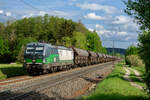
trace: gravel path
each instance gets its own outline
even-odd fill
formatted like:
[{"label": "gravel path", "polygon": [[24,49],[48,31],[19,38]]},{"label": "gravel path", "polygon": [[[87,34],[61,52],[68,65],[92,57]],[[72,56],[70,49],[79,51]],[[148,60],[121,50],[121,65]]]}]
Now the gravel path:
[{"label": "gravel path", "polygon": [[[143,90],[145,89],[141,86],[137,84],[130,79],[130,72],[129,68],[123,67],[126,72],[124,76],[125,80],[129,81],[131,85],[142,90]],[[133,70],[137,73],[135,73],[136,77],[138,75],[139,76],[140,75],[137,71]],[[131,68],[130,67],[130,69],[131,69]]]},{"label": "gravel path", "polygon": [[135,74],[137,79],[141,81],[141,82],[145,82],[144,81],[140,76],[140,73],[134,69],[130,68],[130,70],[132,70]]}]

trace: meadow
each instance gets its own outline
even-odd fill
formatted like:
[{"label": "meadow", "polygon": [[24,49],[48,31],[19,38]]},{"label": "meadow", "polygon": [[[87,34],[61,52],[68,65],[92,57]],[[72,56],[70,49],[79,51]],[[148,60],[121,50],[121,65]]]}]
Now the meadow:
[{"label": "meadow", "polygon": [[22,64],[0,64],[0,79],[4,79],[12,77],[19,76],[27,74],[26,71],[23,70],[23,68]]},{"label": "meadow", "polygon": [[[93,91],[90,95],[86,96],[83,96],[83,97],[79,99],[81,100],[148,100],[148,96],[146,92],[139,89],[135,87],[131,86],[129,82],[123,78],[124,74],[125,74],[125,70],[123,70],[124,62],[121,63],[116,65],[116,66],[112,73],[105,79],[97,85],[97,87],[94,92]],[[138,81],[136,78],[136,77],[132,71],[130,77],[134,82],[135,82],[140,85],[142,86],[146,86],[147,85],[143,82]],[[143,79],[144,79],[144,74],[145,76],[144,70],[145,72],[144,67],[132,67],[133,69],[137,69],[137,71],[139,71]]]}]

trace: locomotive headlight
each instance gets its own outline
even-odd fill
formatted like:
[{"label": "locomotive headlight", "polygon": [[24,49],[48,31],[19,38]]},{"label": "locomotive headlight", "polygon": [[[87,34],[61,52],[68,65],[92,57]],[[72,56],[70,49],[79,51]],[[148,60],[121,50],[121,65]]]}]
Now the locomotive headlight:
[{"label": "locomotive headlight", "polygon": [[44,58],[43,61],[44,64],[46,62]]}]

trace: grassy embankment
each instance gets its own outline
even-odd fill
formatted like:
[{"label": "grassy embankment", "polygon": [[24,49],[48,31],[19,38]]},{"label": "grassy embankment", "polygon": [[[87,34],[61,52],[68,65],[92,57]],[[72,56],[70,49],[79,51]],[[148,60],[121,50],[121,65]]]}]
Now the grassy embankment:
[{"label": "grassy embankment", "polygon": [[27,73],[24,71],[23,70],[22,64],[0,64],[0,79],[4,79],[12,77],[17,76],[25,75]]},{"label": "grassy embankment", "polygon": [[[124,80],[123,75],[124,77],[125,72],[122,67],[124,63],[123,62],[121,63],[116,65],[116,66],[113,72],[105,79],[100,83],[98,85],[96,89],[93,93],[88,96],[85,96],[80,99],[82,100],[148,100],[148,95],[143,91],[130,85],[130,83],[128,81]],[[144,73],[144,69],[141,67],[134,67],[134,69],[137,69],[142,75],[143,77]],[[133,77],[135,82],[135,76],[134,74],[133,74],[132,73],[130,77],[133,79]],[[138,82],[140,84],[144,85],[146,84],[139,81]],[[137,79],[136,81],[137,83]]]},{"label": "grassy embankment", "polygon": [[[134,74],[135,73],[131,70],[130,69],[131,74],[130,77],[136,84],[140,85],[145,88],[146,88],[146,84],[142,82],[138,79],[136,77]],[[140,73],[140,77],[144,80],[145,80],[145,68],[144,67],[140,67],[132,66],[131,68],[136,70]]]}]

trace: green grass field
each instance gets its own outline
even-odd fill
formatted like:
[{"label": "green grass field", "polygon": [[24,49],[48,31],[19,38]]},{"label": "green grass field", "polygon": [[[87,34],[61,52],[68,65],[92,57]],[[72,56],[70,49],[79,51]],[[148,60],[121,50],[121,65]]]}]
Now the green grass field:
[{"label": "green grass field", "polygon": [[23,72],[23,69],[22,64],[0,64],[0,79],[4,79],[16,76],[19,76],[27,74],[24,70]]},{"label": "green grass field", "polygon": [[[113,72],[105,79],[100,83],[98,85],[95,91],[88,96],[83,96],[83,97],[79,99],[82,100],[148,100],[148,95],[143,91],[130,85],[130,83],[125,80],[124,80],[123,76],[125,73],[125,72],[122,67],[124,63],[119,63],[121,64],[117,64]],[[141,72],[142,74],[143,69],[137,68],[142,71]],[[142,84],[146,84],[144,83],[139,83]],[[135,67],[134,69],[136,69]]]}]

